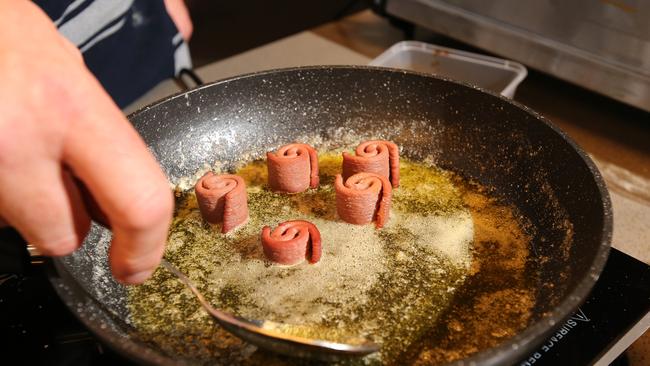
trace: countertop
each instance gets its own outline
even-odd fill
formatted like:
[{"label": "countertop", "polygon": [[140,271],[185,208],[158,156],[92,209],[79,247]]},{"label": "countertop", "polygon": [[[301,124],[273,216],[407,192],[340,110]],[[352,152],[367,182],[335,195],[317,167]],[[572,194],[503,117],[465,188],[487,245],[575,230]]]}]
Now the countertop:
[{"label": "countertop", "polygon": [[[562,129],[590,154],[603,174],[610,190],[614,214],[614,247],[640,260],[650,264],[650,134],[650,114],[614,101],[539,73],[531,72],[518,88],[515,99],[541,113]],[[386,20],[367,11],[286,38],[198,69],[197,73],[207,82],[256,71],[295,66],[344,64],[351,65],[366,65],[370,60],[401,39],[401,33],[390,26]],[[181,90],[174,81],[165,81],[124,111],[128,112]],[[632,365],[650,365],[646,350],[650,351],[650,335],[645,334],[632,348],[630,354]]]}]

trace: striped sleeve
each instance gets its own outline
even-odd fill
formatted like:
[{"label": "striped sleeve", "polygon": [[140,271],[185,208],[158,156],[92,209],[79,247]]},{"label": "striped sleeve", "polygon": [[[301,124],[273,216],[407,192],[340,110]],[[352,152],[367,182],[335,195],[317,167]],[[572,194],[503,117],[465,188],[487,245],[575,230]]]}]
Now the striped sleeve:
[{"label": "striped sleeve", "polygon": [[163,1],[157,0],[36,0],[35,2],[48,14],[58,28],[59,32],[79,48],[87,65],[120,107],[124,107],[161,81],[174,76],[183,68],[191,68],[189,49],[167,13]]}]

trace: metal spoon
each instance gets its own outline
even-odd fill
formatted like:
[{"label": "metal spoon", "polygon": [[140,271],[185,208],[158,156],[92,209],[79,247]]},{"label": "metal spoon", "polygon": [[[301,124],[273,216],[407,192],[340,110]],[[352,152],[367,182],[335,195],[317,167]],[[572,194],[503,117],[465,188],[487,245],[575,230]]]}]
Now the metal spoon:
[{"label": "metal spoon", "polygon": [[366,340],[355,341],[354,344],[339,343],[322,340],[305,338],[283,333],[279,329],[288,329],[289,325],[263,320],[251,320],[239,317],[214,308],[209,304],[187,276],[166,260],[162,258],[161,265],[171,272],[192,291],[203,307],[223,328],[240,338],[250,343],[271,351],[295,357],[309,358],[328,361],[332,361],[347,357],[360,357],[379,351],[379,345]]}]

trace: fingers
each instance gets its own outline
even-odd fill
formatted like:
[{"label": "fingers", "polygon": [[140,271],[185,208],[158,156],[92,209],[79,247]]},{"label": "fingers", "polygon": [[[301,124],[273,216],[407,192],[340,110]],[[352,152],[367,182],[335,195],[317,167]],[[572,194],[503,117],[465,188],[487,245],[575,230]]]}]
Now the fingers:
[{"label": "fingers", "polygon": [[188,10],[184,0],[165,0],[164,2],[167,12],[185,41],[189,41],[193,32],[193,26],[191,18]]},{"label": "fingers", "polygon": [[69,205],[77,241],[77,247],[82,243],[90,230],[91,220],[90,212],[87,210],[81,191],[77,185],[69,170],[64,167],[60,172],[65,192]]},{"label": "fingers", "polygon": [[79,53],[56,32],[56,28],[43,12],[30,2],[9,2],[0,0],[0,17],[4,20],[3,27],[14,31],[0,33],[0,63],[6,67],[0,67],[3,83],[0,89],[0,211],[4,219],[47,254],[57,255],[66,254],[78,246],[87,226],[87,215],[80,202],[78,190],[62,167],[70,168],[73,175],[82,181],[106,215],[114,233],[110,262],[117,278],[127,283],[141,282],[158,263],[162,253],[172,213],[173,199],[164,175],[142,141],[97,81],[83,65]]},{"label": "fingers", "polygon": [[33,161],[27,159],[22,169],[15,169],[10,172],[4,167],[0,167],[0,186],[11,188],[11,194],[3,195],[0,204],[0,210],[5,215],[4,219],[13,226],[21,233],[25,240],[39,249],[44,255],[59,256],[69,254],[80,245],[90,226],[90,220],[84,209],[79,193],[68,174],[61,170],[57,162],[51,161]]},{"label": "fingers", "polygon": [[64,37],[59,37],[59,41],[61,44],[62,48],[64,48],[73,58],[73,59],[81,65],[85,64],[84,63],[83,57],[81,53],[77,47],[66,38]]},{"label": "fingers", "polygon": [[77,125],[73,126],[65,141],[64,160],[74,171],[75,176],[81,179],[106,215],[113,230],[113,240],[110,251],[110,263],[114,276],[123,283],[132,284],[143,282],[157,266],[162,256],[173,211],[173,197],[167,181],[158,164],[134,129],[108,97],[98,85],[88,85],[85,105],[78,110],[80,114]]}]

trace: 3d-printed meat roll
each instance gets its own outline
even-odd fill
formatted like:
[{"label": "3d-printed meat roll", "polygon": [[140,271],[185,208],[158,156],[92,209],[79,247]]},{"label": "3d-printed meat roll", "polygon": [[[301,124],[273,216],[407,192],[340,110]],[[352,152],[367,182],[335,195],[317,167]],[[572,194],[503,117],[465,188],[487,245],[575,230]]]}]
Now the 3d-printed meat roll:
[{"label": "3d-printed meat roll", "polygon": [[204,220],[214,224],[222,222],[222,233],[226,233],[245,222],[248,218],[247,194],[244,180],[240,177],[235,175],[217,175],[212,172],[208,172],[200,179],[195,186],[195,191],[199,208]]},{"label": "3d-printed meat roll", "polygon": [[318,187],[319,182],[318,159],[316,150],[312,147],[306,144],[295,143],[280,147],[275,153],[271,152],[267,152],[268,183],[271,190],[278,192],[296,193],[301,192],[310,187],[314,188]]},{"label": "3d-printed meat roll", "polygon": [[299,220],[294,220],[282,223],[273,230],[268,226],[263,227],[261,239],[265,256],[270,260],[277,263],[287,265],[296,264],[307,258],[310,263],[315,263],[320,260],[322,252],[320,232],[315,225],[307,221]]},{"label": "3d-printed meat roll", "polygon": [[342,174],[344,179],[347,179],[353,175],[362,172],[375,173],[383,176],[389,179],[393,187],[399,187],[399,149],[397,145],[389,141],[377,140],[372,140],[361,143],[355,150],[356,156],[343,151],[343,157]]},{"label": "3d-printed meat roll", "polygon": [[386,177],[373,173],[358,173],[343,181],[342,175],[337,175],[335,180],[336,200],[337,212],[340,218],[349,223],[360,225],[366,224],[375,221],[377,229],[383,227],[387,220],[388,220],[392,196],[392,188],[390,183]]}]

